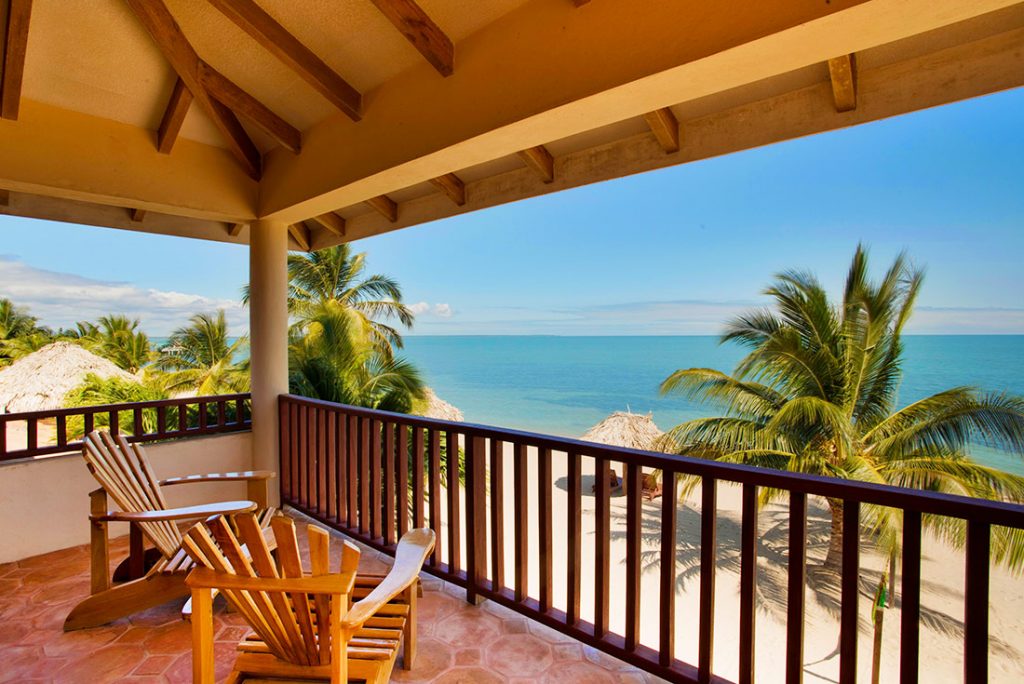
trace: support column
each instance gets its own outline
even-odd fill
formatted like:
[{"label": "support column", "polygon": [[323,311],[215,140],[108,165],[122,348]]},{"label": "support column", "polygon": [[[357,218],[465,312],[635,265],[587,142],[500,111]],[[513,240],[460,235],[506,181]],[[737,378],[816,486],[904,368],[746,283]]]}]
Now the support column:
[{"label": "support column", "polygon": [[[253,468],[275,471],[280,478],[279,449],[278,396],[288,392],[288,367],[287,344],[288,321],[287,300],[287,272],[288,232],[285,224],[277,221],[256,220],[250,226],[250,346],[251,364]],[[279,487],[276,482],[270,488],[270,506],[279,506]]]}]

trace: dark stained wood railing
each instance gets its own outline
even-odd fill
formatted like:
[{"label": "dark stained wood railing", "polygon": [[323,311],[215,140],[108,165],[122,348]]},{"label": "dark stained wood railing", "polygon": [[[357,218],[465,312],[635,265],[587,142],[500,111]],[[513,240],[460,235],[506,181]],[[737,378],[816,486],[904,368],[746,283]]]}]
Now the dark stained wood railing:
[{"label": "dark stained wood railing", "polygon": [[[0,413],[0,462],[32,457],[79,451],[82,445],[81,437],[99,427],[105,427],[115,434],[122,434],[131,442],[148,442],[251,430],[251,400],[249,394],[230,394],[69,408],[5,414]],[[13,444],[14,425],[24,424],[25,439],[23,444]],[[45,425],[53,431],[53,438],[41,444],[40,427]]]},{"label": "dark stained wood railing", "polygon": [[[922,516],[947,516],[967,522],[964,640],[964,681],[986,681],[988,664],[989,551],[992,525],[1024,529],[1024,506],[619,448],[544,435],[388,413],[285,395],[280,398],[281,493],[283,502],[371,546],[389,553],[410,525],[426,525],[438,531],[440,540],[425,570],[466,589],[468,600],[491,599],[582,642],[674,682],[727,682],[712,671],[715,648],[736,649],[741,682],[755,682],[759,492],[770,488],[789,492],[789,516],[786,648],[783,663],[786,683],[802,682],[808,497],[827,497],[843,501],[843,552],[840,583],[840,684],[853,684],[857,676],[857,638],[862,508],[872,504],[901,510],[903,517],[900,682],[918,682],[920,612]],[[676,578],[676,484],[688,479],[700,488],[700,576],[695,665],[681,661],[675,654]],[[717,489],[722,482],[741,486],[739,639],[716,645],[714,617],[717,550]],[[607,476],[593,478],[593,557],[582,555],[581,501],[584,494],[584,458],[594,473],[625,472],[625,558],[611,558],[611,484]],[[659,507],[662,513],[655,539],[661,561],[657,600],[641,596],[641,533]],[[565,472],[566,525],[556,535],[568,545],[565,567],[553,568],[553,466]],[[643,506],[642,469],[661,469],[664,495],[659,505]],[[593,611],[583,616],[580,603],[583,576],[593,577]],[[640,642],[640,625],[657,621],[657,646]],[[625,566],[625,586],[609,586],[612,560]],[[610,617],[612,602],[625,617],[622,633],[613,632]],[[506,540],[511,535],[512,568],[505,569]],[[528,585],[529,567],[537,568],[538,587]],[[564,602],[555,602],[556,589],[563,589]],[[450,521],[446,538],[440,531]]]}]

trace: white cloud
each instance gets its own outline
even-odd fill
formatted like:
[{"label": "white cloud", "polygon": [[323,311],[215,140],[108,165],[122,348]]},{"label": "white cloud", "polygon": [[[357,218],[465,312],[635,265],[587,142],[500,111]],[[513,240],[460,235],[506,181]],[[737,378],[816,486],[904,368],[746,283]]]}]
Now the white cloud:
[{"label": "white cloud", "polygon": [[430,307],[429,303],[422,301],[417,303],[413,304],[408,307],[411,312],[415,315],[421,315],[429,311]]},{"label": "white cloud", "polygon": [[451,318],[454,312],[448,303],[439,303],[434,306],[432,311],[434,315],[443,318]]},{"label": "white cloud", "polygon": [[81,320],[93,320],[105,314],[121,314],[140,319],[143,330],[153,336],[165,336],[178,327],[185,325],[192,314],[225,309],[231,334],[242,334],[248,329],[248,316],[240,301],[207,297],[201,294],[143,288],[131,283],[97,280],[73,274],[39,269],[9,256],[0,256],[0,296],[11,299],[16,305],[25,307],[44,324],[53,327],[68,327]]},{"label": "white cloud", "polygon": [[408,306],[413,315],[443,318],[451,318],[455,312],[448,303],[439,303],[431,304],[425,301],[421,301]]}]

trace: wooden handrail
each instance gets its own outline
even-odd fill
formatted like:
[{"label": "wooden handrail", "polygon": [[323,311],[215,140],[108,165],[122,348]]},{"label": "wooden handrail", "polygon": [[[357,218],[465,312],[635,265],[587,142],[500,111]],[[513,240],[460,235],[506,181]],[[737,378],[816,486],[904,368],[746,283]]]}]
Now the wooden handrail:
[{"label": "wooden handrail", "polygon": [[[101,420],[108,420],[110,432],[124,434],[130,442],[150,442],[249,430],[251,426],[250,393],[231,394],[64,408],[16,413],[0,413],[0,462],[46,455],[76,452],[83,446],[80,438],[69,439],[69,419],[82,418],[82,434],[88,434]],[[26,448],[12,449],[9,443],[8,425],[21,422],[26,423]],[[40,444],[39,423],[48,420],[54,420],[54,443]],[[145,430],[146,414],[156,425],[155,430]],[[189,412],[195,412],[194,420],[190,420]],[[170,410],[177,409],[177,417]]]},{"label": "wooden handrail", "polygon": [[[424,570],[465,588],[468,601],[489,598],[558,631],[673,682],[727,683],[713,672],[715,587],[718,553],[716,531],[718,483],[732,483],[741,486],[739,636],[732,648],[739,648],[740,682],[753,681],[757,603],[758,493],[767,487],[789,492],[791,523],[785,663],[791,681],[797,681],[803,668],[804,604],[800,599],[805,589],[808,495],[842,500],[844,510],[841,573],[840,682],[855,681],[857,645],[860,513],[867,504],[900,509],[905,522],[901,672],[908,676],[917,669],[922,516],[939,515],[968,522],[967,573],[973,583],[965,595],[965,663],[980,672],[987,656],[988,557],[992,525],[1024,529],[1024,505],[724,463],[690,457],[621,448],[548,435],[371,410],[291,395],[279,397],[281,498],[284,503],[372,547],[394,555],[395,541],[414,525],[449,531],[443,551],[438,543]],[[661,559],[676,554],[675,485],[685,478],[698,481],[701,496],[700,575],[696,665],[678,660],[674,648],[676,566],[664,563],[659,572],[658,601],[639,600],[643,525],[656,522]],[[613,464],[620,464],[625,477],[625,558],[611,558],[611,478],[598,475],[593,491],[594,541],[592,559],[581,558],[581,457],[594,459],[596,473],[609,472]],[[570,547],[563,567],[553,567],[551,465],[565,458],[568,522],[564,535]],[[661,469],[665,492],[659,520],[644,519],[642,469]],[[593,586],[593,623],[581,618],[579,606],[581,585]],[[639,642],[642,621],[658,620],[658,648]],[[625,562],[625,585],[612,590],[609,581],[612,563]],[[615,633],[609,621],[609,605],[619,605],[625,618],[623,633]],[[515,566],[506,573],[502,557],[510,536]],[[527,586],[527,566],[536,564],[538,586]],[[552,602],[558,586],[565,587],[565,610]],[[501,497],[511,495],[513,518],[506,517]],[[505,456],[512,455],[511,481],[505,481]],[[536,482],[528,482],[529,462],[536,466]],[[592,575],[593,581],[581,582],[583,572]]]}]

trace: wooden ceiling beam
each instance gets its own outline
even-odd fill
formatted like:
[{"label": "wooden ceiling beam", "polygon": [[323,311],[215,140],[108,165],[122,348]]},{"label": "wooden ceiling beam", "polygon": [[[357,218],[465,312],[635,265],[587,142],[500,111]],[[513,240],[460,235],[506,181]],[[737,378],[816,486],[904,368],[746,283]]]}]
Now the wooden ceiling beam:
[{"label": "wooden ceiling beam", "polygon": [[361,119],[362,95],[270,15],[252,0],[210,0],[211,4],[261,45],[294,71],[319,93],[356,122]]},{"label": "wooden ceiling beam", "polygon": [[142,223],[145,218],[147,212],[145,210],[138,208],[129,209],[131,221],[138,223]]},{"label": "wooden ceiling beam", "polygon": [[398,207],[397,203],[386,195],[382,195],[366,200],[366,203],[386,218],[393,223],[397,221],[398,215]]},{"label": "wooden ceiling beam", "polygon": [[227,226],[227,232],[230,237],[235,237],[239,236],[243,228],[248,224],[242,223],[229,223]]},{"label": "wooden ceiling beam", "polygon": [[670,108],[662,108],[644,115],[645,120],[657,139],[659,143],[666,153],[678,152],[680,148],[680,127],[677,119]]},{"label": "wooden ceiling beam", "polygon": [[591,0],[572,0],[576,8],[581,7],[589,2]]},{"label": "wooden ceiling beam", "polygon": [[304,251],[310,251],[312,240],[311,233],[308,227],[301,223],[297,224],[290,224],[288,229],[291,236],[300,249]]},{"label": "wooden ceiling beam", "polygon": [[170,153],[175,143],[188,111],[194,98],[192,94],[185,85],[182,79],[178,78],[157,132],[157,148],[159,152],[166,154]]},{"label": "wooden ceiling beam", "polygon": [[345,236],[346,223],[345,219],[339,215],[333,212],[329,212],[316,216],[312,220],[336,236],[341,237]]},{"label": "wooden ceiling beam", "polygon": [[8,190],[0,189],[0,206],[4,207],[8,207],[10,204],[10,194]]},{"label": "wooden ceiling beam", "polygon": [[857,105],[856,80],[856,63],[854,54],[850,54],[830,59],[828,63],[828,67],[836,111],[840,112],[853,111]]},{"label": "wooden ceiling beam", "polygon": [[11,120],[17,120],[19,113],[32,4],[32,0],[9,0],[7,7],[6,25],[3,27],[6,40],[0,43],[3,47],[2,81],[0,81],[0,117]]},{"label": "wooden ceiling beam", "polygon": [[251,121],[287,149],[297,154],[301,148],[301,133],[274,113],[271,110],[208,64],[200,60],[199,81],[211,96],[237,114]]},{"label": "wooden ceiling beam", "polygon": [[207,113],[228,144],[231,152],[240,162],[248,175],[258,181],[262,171],[262,156],[232,111],[209,94],[201,81],[200,75],[202,62],[163,2],[159,0],[125,0],[186,87]]},{"label": "wooden ceiling beam", "polygon": [[381,12],[435,68],[443,76],[450,76],[454,69],[454,45],[448,37],[418,5],[414,0],[371,0]]},{"label": "wooden ceiling beam", "polygon": [[552,156],[548,150],[542,145],[517,152],[518,156],[523,160],[526,165],[537,173],[545,184],[554,182],[554,161]]},{"label": "wooden ceiling beam", "polygon": [[456,205],[461,206],[465,205],[466,199],[465,185],[459,177],[452,173],[449,173],[437,178],[431,179],[431,183],[447,195]]}]

